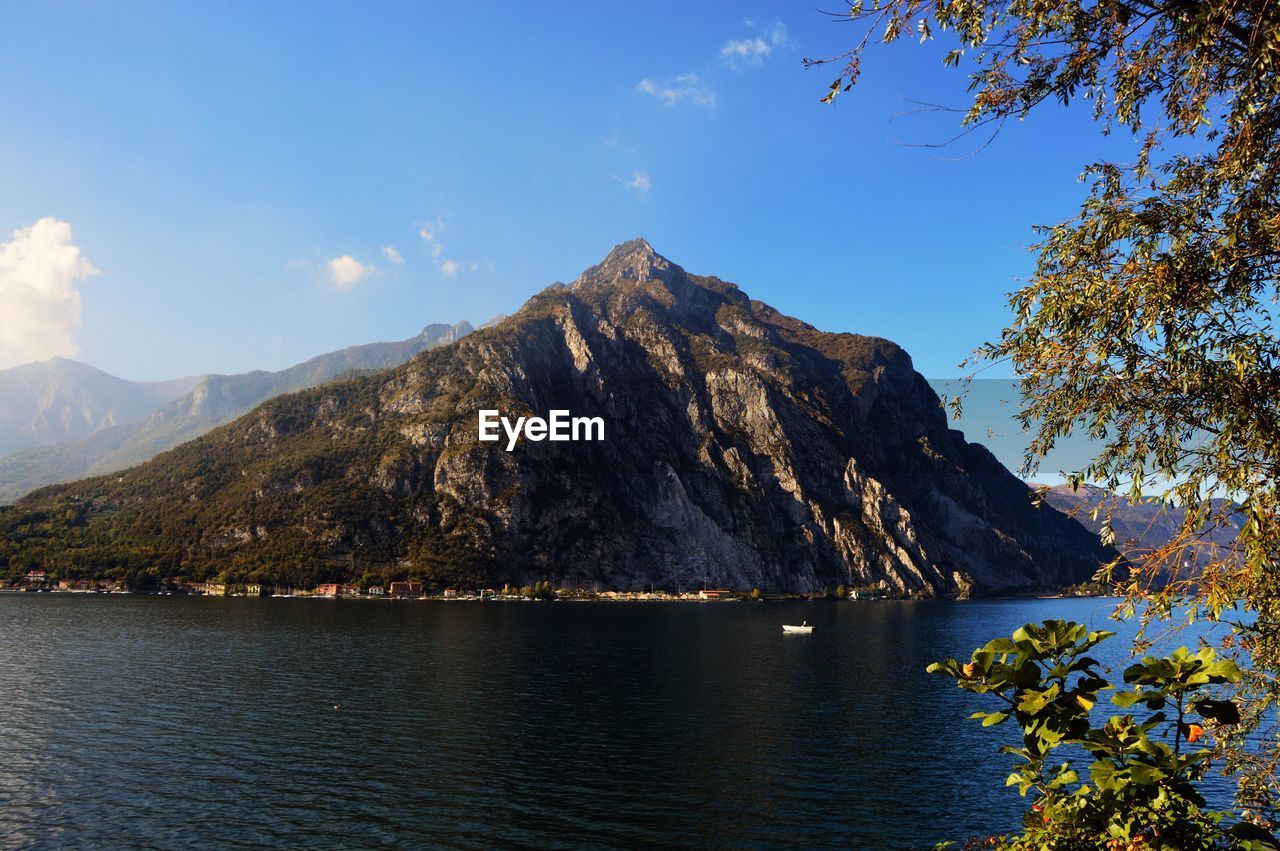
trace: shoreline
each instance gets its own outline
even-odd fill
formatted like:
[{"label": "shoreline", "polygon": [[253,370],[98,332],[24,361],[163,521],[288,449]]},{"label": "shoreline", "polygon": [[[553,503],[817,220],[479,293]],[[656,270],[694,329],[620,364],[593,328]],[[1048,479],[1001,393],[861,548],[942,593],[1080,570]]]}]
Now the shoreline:
[{"label": "shoreline", "polygon": [[32,595],[68,597],[88,597],[111,596],[278,600],[306,600],[354,602],[529,603],[563,602],[578,603],[677,603],[820,602],[878,603],[889,602],[982,602],[1075,599],[1123,599],[1112,594],[1037,594],[967,598],[951,597],[896,597],[858,598],[795,594],[766,594],[756,598],[745,592],[738,595],[702,597],[695,593],[665,594],[646,592],[608,592],[558,595],[547,600],[519,595],[436,595],[403,596],[358,594],[354,595],[288,594],[210,594],[119,590],[99,591],[48,589],[0,588],[0,595]]}]

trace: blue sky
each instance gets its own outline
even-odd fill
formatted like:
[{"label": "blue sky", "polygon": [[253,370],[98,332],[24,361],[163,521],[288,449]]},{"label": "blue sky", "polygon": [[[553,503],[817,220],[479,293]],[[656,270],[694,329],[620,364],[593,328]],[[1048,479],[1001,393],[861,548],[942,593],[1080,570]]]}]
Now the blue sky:
[{"label": "blue sky", "polygon": [[686,269],[735,281],[748,293],[825,330],[877,334],[901,343],[930,377],[955,375],[957,362],[1006,323],[1005,296],[1031,268],[1031,226],[1069,216],[1083,190],[1075,178],[1091,157],[1127,157],[1133,140],[1101,137],[1083,110],[1047,112],[1006,129],[992,146],[969,158],[977,141],[939,151],[902,144],[938,141],[954,134],[954,115],[913,114],[913,100],[964,104],[966,77],[941,65],[946,46],[905,43],[872,52],[858,88],[829,107],[818,103],[835,70],[803,70],[800,58],[840,53],[857,32],[815,12],[812,3],[362,4],[4,3],[6,49],[0,56],[6,122],[0,122],[0,241],[48,216],[71,225],[74,245],[96,274],[70,275],[82,302],[80,325],[67,332],[77,358],[132,380],[281,367],[344,345],[411,336],[429,322],[480,321],[511,311],[549,282],[570,279],[620,241],[640,235]]}]

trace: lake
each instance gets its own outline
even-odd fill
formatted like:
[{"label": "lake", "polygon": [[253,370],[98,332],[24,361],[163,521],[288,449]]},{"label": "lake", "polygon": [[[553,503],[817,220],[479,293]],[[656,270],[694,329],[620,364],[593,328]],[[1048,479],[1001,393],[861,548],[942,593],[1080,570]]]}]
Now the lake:
[{"label": "lake", "polygon": [[[1002,785],[1011,763],[996,750],[1013,728],[982,729],[966,715],[988,704],[923,671],[929,661],[959,655],[1028,621],[1065,617],[1106,629],[1113,601],[1093,599],[956,602],[496,603],[4,594],[0,607],[0,844],[7,846],[404,846],[785,846],[908,849],[1016,828],[1023,802]],[[812,635],[783,635],[779,625],[806,619],[818,627]],[[1122,660],[1124,627],[1101,657]]]}]

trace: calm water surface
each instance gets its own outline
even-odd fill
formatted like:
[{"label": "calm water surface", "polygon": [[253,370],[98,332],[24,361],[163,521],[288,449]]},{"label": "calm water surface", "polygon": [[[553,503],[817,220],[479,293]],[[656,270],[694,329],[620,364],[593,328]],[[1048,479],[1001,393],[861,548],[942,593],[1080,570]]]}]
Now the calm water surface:
[{"label": "calm water surface", "polygon": [[[910,849],[1016,827],[1021,801],[1002,787],[1010,763],[996,752],[1004,733],[979,728],[965,716],[984,703],[923,672],[928,661],[961,654],[1030,620],[1067,617],[1106,629],[1109,601],[720,603],[439,603],[8,594],[0,598],[0,839],[4,846],[526,846],[785,846]],[[815,634],[783,636],[779,624],[805,619],[818,626]]]}]

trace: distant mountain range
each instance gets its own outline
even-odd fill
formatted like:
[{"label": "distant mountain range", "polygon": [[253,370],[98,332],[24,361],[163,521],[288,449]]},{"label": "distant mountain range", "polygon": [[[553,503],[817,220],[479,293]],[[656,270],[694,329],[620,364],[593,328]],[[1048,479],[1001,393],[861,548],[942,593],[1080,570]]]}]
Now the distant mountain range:
[{"label": "distant mountain range", "polygon": [[[1109,513],[1117,547],[1123,554],[1135,560],[1172,540],[1186,519],[1185,511],[1154,499],[1147,499],[1134,503],[1104,488],[1088,485],[1074,489],[1069,485],[1060,485],[1048,489],[1045,500],[1048,504],[1074,518],[1094,534],[1100,534],[1103,523]],[[1206,530],[1201,540],[1205,547],[1229,546],[1238,537],[1243,521],[1243,517],[1233,516],[1228,524]],[[1092,517],[1094,508],[1100,508],[1097,519]],[[1216,507],[1227,504],[1221,500]]]},{"label": "distant mountain range", "polygon": [[453,325],[431,324],[415,337],[401,341],[355,346],[324,354],[281,371],[193,377],[154,383],[125,381],[81,363],[59,358],[0,371],[0,504],[12,503],[26,493],[48,484],[114,472],[145,461],[241,415],[273,396],[313,387],[342,375],[397,366],[423,350],[459,340],[473,329],[466,321]]},{"label": "distant mountain range", "polygon": [[[41,565],[60,575],[105,574],[143,583],[172,575],[294,585],[416,577],[434,586],[489,587],[546,580],[568,587],[615,589],[716,587],[802,593],[863,584],[914,597],[1030,593],[1086,581],[1111,554],[1089,532],[1051,507],[1033,508],[1029,489],[984,449],[950,428],[937,396],[900,346],[873,336],[827,333],[778,312],[718,278],[689,274],[637,239],[619,246],[572,283],[551,285],[506,319],[388,370],[275,397],[242,417],[124,472],[41,489],[0,514],[0,566]],[[489,408],[512,418],[562,411],[602,421],[604,440],[540,441],[530,432],[513,446],[484,441],[476,416]],[[268,391],[224,395],[215,381],[147,420],[150,434],[160,434],[174,416],[202,425],[242,409]]]},{"label": "distant mountain range", "polygon": [[88,365],[61,357],[0,370],[0,457],[25,449],[80,439],[106,428],[141,420],[161,405],[187,393],[199,384],[203,377],[189,377],[163,382],[133,382],[118,378]]}]

